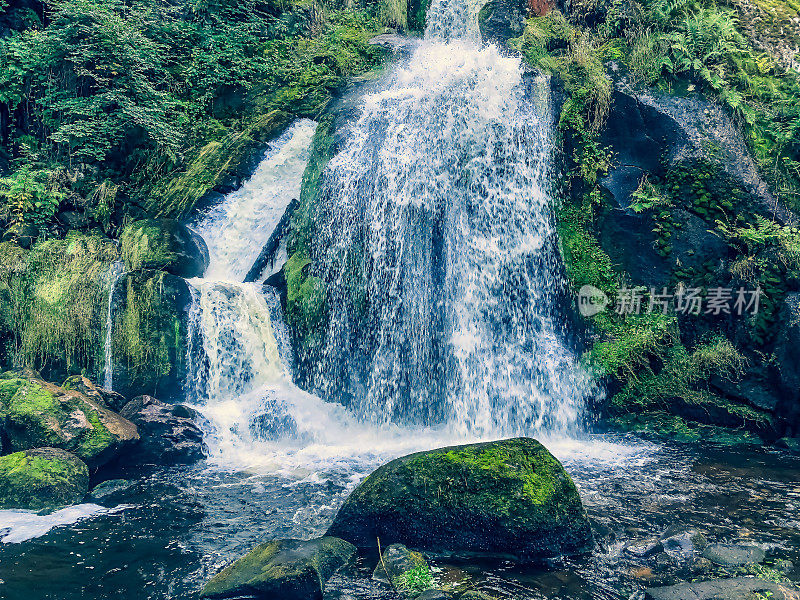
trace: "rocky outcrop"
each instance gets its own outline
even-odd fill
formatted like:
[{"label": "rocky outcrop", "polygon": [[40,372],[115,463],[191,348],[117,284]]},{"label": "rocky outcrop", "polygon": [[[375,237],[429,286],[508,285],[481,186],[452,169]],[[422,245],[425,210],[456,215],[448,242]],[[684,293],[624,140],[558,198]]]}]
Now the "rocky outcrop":
[{"label": "rocky outcrop", "polygon": [[92,467],[101,466],[138,441],[139,436],[135,425],[79,391],[65,389],[29,375],[26,379],[8,373],[5,379],[0,380],[0,420],[10,451],[18,451],[44,447],[57,447],[72,452]]},{"label": "rocky outcrop", "polygon": [[479,13],[478,20],[481,35],[484,40],[500,43],[504,43],[511,38],[518,37],[522,34],[525,28],[525,19],[527,7],[527,3],[519,0],[490,0],[484,4]]},{"label": "rocky outcrop", "polygon": [[74,375],[67,378],[62,385],[64,389],[77,391],[87,396],[97,402],[118,413],[127,402],[126,398],[118,393],[95,384],[83,375]]},{"label": "rocky outcrop", "polygon": [[377,537],[385,544],[401,543],[417,549],[445,552],[509,555],[525,560],[588,552],[593,542],[590,527],[575,485],[558,461],[537,441],[528,437],[501,441],[458,446],[418,453],[397,459],[377,469],[353,491],[337,514],[327,534],[345,539],[361,547],[375,547]]},{"label": "rocky outcrop", "polygon": [[125,228],[120,236],[122,255],[127,271],[133,271],[142,269],[155,270],[162,270],[174,275],[187,278],[202,276],[208,266],[209,259],[208,248],[200,236],[174,219],[143,219],[130,224]]},{"label": "rocky outcrop", "polygon": [[31,510],[54,509],[81,501],[88,491],[89,473],[87,465],[72,453],[56,448],[40,448],[13,453],[0,458],[0,508],[30,509]]},{"label": "rocky outcrop", "polygon": [[266,600],[276,598],[283,600],[322,600],[325,582],[336,571],[354,559],[357,548],[346,541],[332,537],[323,537],[307,541],[290,539],[269,542],[253,548],[249,553],[219,573],[208,582],[201,592],[201,598],[235,598],[246,597]]},{"label": "rocky outcrop", "polygon": [[126,463],[166,465],[180,463],[191,463],[203,459],[207,452],[202,432],[196,424],[197,412],[183,405],[177,404],[168,404],[150,396],[139,396],[125,405],[120,414],[135,424],[139,430],[141,438],[134,452],[128,454],[124,459]]}]

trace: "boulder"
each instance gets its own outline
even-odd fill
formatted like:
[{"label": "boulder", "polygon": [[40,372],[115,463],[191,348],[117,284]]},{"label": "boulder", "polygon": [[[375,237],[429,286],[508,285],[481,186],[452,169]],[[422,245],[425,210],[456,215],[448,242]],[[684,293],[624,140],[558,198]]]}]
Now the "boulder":
[{"label": "boulder", "polygon": [[537,441],[528,437],[451,447],[414,454],[397,459],[377,469],[352,492],[336,516],[327,534],[345,539],[361,547],[375,547],[377,537],[387,544],[400,543],[422,550],[515,556],[520,559],[535,559],[588,552],[592,545],[591,528],[574,484],[559,462]]},{"label": "boulder", "polygon": [[639,540],[627,544],[624,548],[624,552],[632,556],[642,558],[651,556],[664,550],[660,539],[654,538]]},{"label": "boulder", "polygon": [[132,223],[125,227],[120,236],[122,255],[127,271],[133,271],[142,269],[155,270],[162,270],[177,276],[188,278],[202,276],[208,266],[209,260],[208,248],[200,236],[174,219],[143,219]]},{"label": "boulder", "polygon": [[203,433],[194,421],[198,415],[195,411],[183,405],[166,403],[149,396],[139,396],[125,405],[120,414],[137,426],[141,438],[135,453],[129,453],[125,458],[126,462],[135,462],[141,464],[163,464],[190,463],[203,459],[207,453],[203,438]]},{"label": "boulder", "polygon": [[[684,583],[676,585],[646,589],[645,594],[646,600],[741,600],[761,597],[773,600],[796,600],[799,589],[789,584],[784,584],[753,578],[741,577],[700,582]],[[754,594],[764,594],[759,597]]]},{"label": "boulder", "polygon": [[0,457],[0,508],[7,509],[11,508],[37,510],[46,509],[56,509],[63,506],[80,502],[88,491],[89,473],[87,465],[72,453],[56,448],[39,448],[14,453]]},{"label": "boulder", "polygon": [[293,539],[272,541],[258,546],[215,576],[206,584],[201,593],[201,598],[235,598],[244,597],[267,600],[277,599],[286,600],[322,600],[325,582],[340,568],[354,560],[356,549],[352,544],[337,538],[327,536],[307,541]]},{"label": "boulder", "polygon": [[139,438],[136,426],[91,398],[75,390],[68,390],[35,378],[10,377],[0,380],[0,419],[10,451],[18,451],[47,446],[60,448],[74,453],[91,467],[101,466],[113,458],[122,450],[135,444]]},{"label": "boulder", "polygon": [[488,0],[481,9],[478,16],[478,22],[482,38],[486,41],[504,44],[508,39],[521,36],[525,28],[525,14],[527,10],[526,2],[518,0]]},{"label": "boulder", "polygon": [[764,561],[766,557],[766,553],[759,546],[732,544],[710,544],[703,552],[702,556],[715,564],[727,567],[731,567],[742,566],[750,564],[758,564]]},{"label": "boulder", "polygon": [[774,353],[781,386],[785,396],[779,410],[786,418],[790,425],[790,433],[800,435],[800,380],[800,292],[787,294],[777,318],[778,330],[776,336],[775,348]]},{"label": "boulder", "polygon": [[707,540],[703,534],[693,529],[676,532],[667,532],[661,539],[661,544],[665,553],[671,557],[678,560],[689,560],[694,558],[696,554],[703,551],[708,544]]},{"label": "boulder", "polygon": [[129,491],[134,484],[131,481],[123,479],[111,479],[98,484],[92,489],[88,496],[87,501],[100,504],[106,504],[113,503]]},{"label": "boulder", "polygon": [[77,391],[83,394],[114,411],[119,412],[127,402],[126,398],[120,394],[111,390],[96,385],[87,378],[82,375],[74,375],[67,378],[62,385],[64,389]]}]

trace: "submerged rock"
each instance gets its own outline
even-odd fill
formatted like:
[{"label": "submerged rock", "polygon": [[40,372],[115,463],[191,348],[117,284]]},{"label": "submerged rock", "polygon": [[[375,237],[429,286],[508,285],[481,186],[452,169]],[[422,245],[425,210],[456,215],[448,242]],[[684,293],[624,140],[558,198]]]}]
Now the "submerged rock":
[{"label": "submerged rock", "polygon": [[106,408],[96,401],[78,391],[65,389],[41,380],[13,376],[0,380],[0,420],[11,452],[41,447],[57,447],[74,453],[91,467],[101,466],[113,458],[122,450],[134,444],[139,438],[136,425]]},{"label": "submerged rock", "polygon": [[429,566],[425,558],[421,553],[410,550],[402,544],[393,544],[385,549],[373,573],[372,579],[385,583],[390,583],[396,589],[405,595],[416,595],[427,590],[432,587],[433,579]]},{"label": "submerged rock", "polygon": [[125,228],[120,236],[122,247],[122,255],[127,271],[144,269],[153,270],[162,270],[177,276],[188,278],[202,276],[208,266],[209,260],[208,248],[200,236],[174,219],[143,219],[130,224]]},{"label": "submerged rock", "polygon": [[122,495],[133,486],[133,482],[123,479],[111,479],[103,482],[95,486],[90,492],[87,500],[96,503],[107,503],[115,501],[118,497]]},{"label": "submerged rock", "polygon": [[202,598],[235,598],[244,597],[270,600],[279,598],[283,600],[322,600],[325,582],[340,568],[355,559],[356,547],[341,539],[327,536],[307,541],[290,539],[273,541],[258,546],[215,576],[206,584],[201,593]]},{"label": "submerged rock", "polygon": [[[769,600],[795,600],[799,590],[792,585],[772,582],[759,579],[742,577],[699,582],[685,583],[676,585],[647,589],[644,597],[648,600],[741,600],[753,597],[771,598]],[[761,596],[753,596],[756,594],[764,594]]]},{"label": "submerged rock", "polygon": [[355,489],[339,511],[327,533],[347,540],[361,547],[375,547],[377,538],[386,543],[402,543],[417,549],[446,552],[509,555],[523,559],[531,559],[583,553],[591,549],[592,541],[591,529],[575,485],[558,461],[537,441],[528,437],[451,447],[414,454],[397,459],[379,468]]},{"label": "submerged rock", "polygon": [[749,564],[757,564],[763,562],[766,557],[766,553],[759,547],[750,545],[728,544],[710,544],[703,552],[702,556],[714,563],[719,565],[728,567],[741,566]]},{"label": "submerged rock", "polygon": [[0,457],[0,508],[12,508],[38,510],[45,509],[54,509],[81,501],[88,491],[89,473],[87,465],[72,453],[56,448],[39,448],[18,452]]},{"label": "submerged rock", "polygon": [[206,450],[202,432],[194,420],[197,416],[197,412],[181,404],[168,404],[150,396],[140,396],[127,403],[120,414],[135,424],[139,429],[141,438],[136,452],[127,454],[125,461],[140,464],[159,464],[190,463],[205,458]]}]

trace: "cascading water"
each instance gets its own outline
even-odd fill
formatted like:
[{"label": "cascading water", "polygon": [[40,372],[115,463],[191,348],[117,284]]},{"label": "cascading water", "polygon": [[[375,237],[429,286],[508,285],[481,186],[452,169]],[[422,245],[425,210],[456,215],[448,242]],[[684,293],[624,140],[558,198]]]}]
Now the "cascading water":
[{"label": "cascading water", "polygon": [[122,261],[116,261],[111,266],[107,275],[108,282],[108,296],[106,310],[106,329],[104,343],[104,376],[103,387],[110,390],[113,390],[113,353],[112,344],[113,322],[113,303],[116,284],[124,273],[124,265]]},{"label": "cascading water", "polygon": [[567,344],[556,308],[561,285],[550,196],[553,125],[545,77],[525,75],[520,60],[478,40],[476,20],[479,5],[463,0],[434,0],[429,10],[426,36],[405,65],[395,70],[382,90],[365,97],[363,111],[342,151],[329,162],[321,186],[322,233],[314,250],[328,295],[330,320],[325,346],[311,381],[325,399],[339,396],[366,420],[429,423],[446,420],[459,432],[483,435],[574,431],[591,384]]}]

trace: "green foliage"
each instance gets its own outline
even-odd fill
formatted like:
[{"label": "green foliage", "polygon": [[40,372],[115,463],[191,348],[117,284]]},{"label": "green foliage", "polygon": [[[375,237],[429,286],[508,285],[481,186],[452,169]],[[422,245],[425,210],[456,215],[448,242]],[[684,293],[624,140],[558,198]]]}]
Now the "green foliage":
[{"label": "green foliage", "polygon": [[25,164],[8,177],[0,179],[0,195],[5,203],[0,211],[4,212],[9,224],[9,230],[13,233],[19,233],[23,225],[32,225],[37,228],[46,224],[50,221],[57,211],[64,194],[59,188],[57,173],[52,171],[40,170],[34,170]]},{"label": "green foliage", "polygon": [[324,319],[325,311],[324,291],[322,281],[317,277],[308,274],[308,268],[312,261],[300,252],[295,252],[284,265],[287,289],[287,298],[286,305],[287,321],[298,331],[305,332],[309,335],[314,336]]},{"label": "green foliage", "polygon": [[418,594],[432,587],[433,585],[433,577],[429,567],[425,564],[415,566],[403,572],[393,580],[398,589],[409,594]]}]

